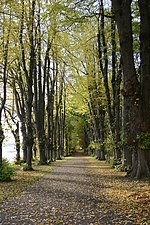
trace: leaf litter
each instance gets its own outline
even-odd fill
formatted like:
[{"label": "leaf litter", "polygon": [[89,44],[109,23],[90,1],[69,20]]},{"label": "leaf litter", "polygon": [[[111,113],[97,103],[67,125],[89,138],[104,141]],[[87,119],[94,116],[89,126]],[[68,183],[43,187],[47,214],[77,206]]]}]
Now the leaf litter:
[{"label": "leaf litter", "polygon": [[[73,157],[72,159],[61,163],[59,166],[55,167],[52,172],[48,173],[43,177],[29,184],[21,193],[9,198],[0,204],[1,213],[0,214],[0,225],[12,224],[21,225],[25,224],[44,225],[54,225],[61,224],[72,225],[76,224],[95,225],[97,224],[102,225],[120,225],[118,224],[127,225],[141,224],[146,225],[150,224],[149,218],[150,206],[150,196],[149,181],[135,181],[125,178],[125,173],[115,171],[108,165],[104,162],[98,161],[91,157]],[[11,184],[9,188],[11,189]]]}]

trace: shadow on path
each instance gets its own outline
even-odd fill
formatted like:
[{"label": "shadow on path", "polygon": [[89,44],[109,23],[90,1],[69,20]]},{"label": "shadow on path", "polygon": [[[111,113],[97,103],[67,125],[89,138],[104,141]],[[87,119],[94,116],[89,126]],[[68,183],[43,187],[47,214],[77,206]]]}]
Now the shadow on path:
[{"label": "shadow on path", "polygon": [[28,189],[17,195],[8,199],[0,205],[0,225],[56,225],[60,224],[69,225],[109,225],[120,225],[118,224],[127,225],[134,225],[133,220],[126,217],[122,211],[117,210],[117,211],[111,208],[111,202],[103,193],[104,183],[97,183],[99,174],[94,174],[97,167],[95,161],[89,162],[88,157],[78,154],[71,159],[64,162],[59,166],[53,169],[53,171],[37,181],[31,186]]}]

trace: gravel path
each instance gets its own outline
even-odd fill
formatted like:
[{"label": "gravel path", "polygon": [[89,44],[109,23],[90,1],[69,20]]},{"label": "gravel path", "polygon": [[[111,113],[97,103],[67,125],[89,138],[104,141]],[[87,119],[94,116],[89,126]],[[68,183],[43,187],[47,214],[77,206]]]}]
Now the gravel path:
[{"label": "gravel path", "polygon": [[110,201],[103,194],[101,190],[104,185],[101,183],[97,184],[97,178],[94,172],[94,164],[96,161],[89,162],[87,157],[73,157],[73,158],[64,162],[59,166],[53,169],[53,171],[36,182],[26,190],[19,194],[4,201],[0,206],[0,225],[55,225],[59,224],[70,225],[97,225],[95,224],[104,225],[118,224],[127,225],[134,225],[133,221],[125,216],[122,211],[114,211],[110,206]]}]

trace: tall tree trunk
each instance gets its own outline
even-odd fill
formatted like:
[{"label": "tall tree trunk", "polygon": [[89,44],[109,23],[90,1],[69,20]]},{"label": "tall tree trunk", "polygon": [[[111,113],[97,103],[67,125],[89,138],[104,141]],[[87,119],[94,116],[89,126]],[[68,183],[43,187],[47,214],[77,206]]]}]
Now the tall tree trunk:
[{"label": "tall tree trunk", "polygon": [[137,178],[146,177],[150,178],[150,118],[149,114],[150,110],[150,100],[149,102],[150,96],[150,2],[147,0],[139,0],[138,3],[139,3],[140,17],[140,45],[141,63],[140,67],[141,83],[141,128],[139,136],[139,143],[140,145],[137,153],[135,153],[132,170],[131,171],[129,175]]},{"label": "tall tree trunk", "polygon": [[49,123],[50,129],[50,136],[49,134],[50,140],[49,140],[50,142],[50,149],[51,161],[55,160],[54,159],[54,95],[55,91],[54,90],[55,83],[53,80],[52,83],[50,94],[50,110],[49,119],[50,125]]},{"label": "tall tree trunk", "polygon": [[[55,157],[58,157],[56,158],[60,159],[61,145],[60,147],[61,141],[61,137],[60,120],[60,112],[62,104],[63,88],[64,78],[64,74],[62,74],[59,80],[59,87],[58,84],[58,79],[57,79],[56,84],[56,108],[55,123],[55,127],[54,131],[55,129],[54,138],[54,146],[56,152],[57,150]],[[57,78],[58,78],[58,64],[57,66]]]},{"label": "tall tree trunk", "polygon": [[104,13],[104,9],[103,0],[100,0],[100,13],[98,19],[98,32],[97,37],[98,45],[99,63],[101,72],[103,76],[106,98],[107,109],[108,117],[109,122],[112,133],[113,135],[114,131],[113,120],[111,106],[111,101],[109,88],[108,81],[108,60],[107,47],[105,35],[105,30]]},{"label": "tall tree trunk", "polygon": [[[56,84],[55,89],[56,87],[55,94],[55,109],[56,107],[55,111],[54,126],[54,132],[53,130],[54,134],[53,132],[54,136],[54,146],[53,144],[54,148],[54,162],[57,158],[57,147],[58,145],[57,140],[58,124],[58,117],[59,119],[58,115],[59,111],[58,94],[58,63],[56,58],[56,65],[55,63],[56,67],[56,70],[55,75],[56,73],[55,77],[56,75]],[[53,68],[53,72],[55,70],[54,66]]]},{"label": "tall tree trunk", "polygon": [[121,159],[122,154],[121,149],[121,143],[120,145],[121,139],[120,135],[121,129],[121,108],[120,93],[121,95],[120,90],[120,86],[122,78],[122,74],[121,61],[119,64],[118,73],[117,71],[116,85],[115,92],[116,90],[115,97],[115,122],[114,120],[115,128],[115,141],[114,158],[115,160],[120,161]]},{"label": "tall tree trunk", "polygon": [[0,111],[0,168],[2,165],[2,145],[4,138],[4,134],[2,126],[2,115]]},{"label": "tall tree trunk", "polygon": [[[47,90],[48,96],[47,107],[47,111],[48,121],[47,119],[48,127],[48,135],[47,133],[48,143],[49,149],[48,150],[50,154],[50,161],[53,161],[54,159],[54,103],[55,87],[56,80],[55,69],[55,63],[53,58],[53,74],[49,73],[49,76],[47,76]],[[49,60],[49,69],[50,67],[50,58]]]},{"label": "tall tree trunk", "polygon": [[122,57],[123,77],[123,87],[122,91],[123,97],[123,137],[124,141],[123,152],[123,162],[124,166],[131,166],[132,164],[132,153],[137,150],[136,149],[137,145],[136,141],[137,133],[139,129],[138,125],[139,123],[139,111],[138,106],[136,101],[139,96],[139,86],[137,78],[134,64],[133,51],[132,25],[131,10],[131,0],[125,0],[121,1],[117,0],[112,0],[113,8],[118,28],[120,43],[121,53]]},{"label": "tall tree trunk", "polygon": [[65,81],[64,83],[64,94],[63,105],[62,120],[61,119],[62,123],[61,121],[62,125],[61,123],[62,131],[61,140],[62,150],[62,154],[64,157],[64,149],[65,143],[64,145],[65,137],[65,131],[66,117],[66,92]]},{"label": "tall tree trunk", "polygon": [[66,157],[69,156],[69,138],[68,131],[65,131],[65,139],[66,141],[65,146],[66,144],[65,155]]},{"label": "tall tree trunk", "polygon": [[47,72],[47,67],[49,51],[49,44],[46,51],[44,66],[44,76],[42,80],[42,70],[41,47],[41,25],[40,10],[41,12],[40,5],[40,1],[38,7],[39,7],[38,16],[37,33],[38,57],[38,64],[36,72],[34,75],[34,110],[35,122],[37,141],[39,151],[40,159],[40,164],[46,164],[47,161],[46,156],[46,146],[45,123],[45,87]]},{"label": "tall tree trunk", "polygon": [[[6,45],[5,42],[4,38],[3,40],[3,45],[4,55],[4,59],[3,76],[3,87],[2,89],[3,93],[3,97],[1,98],[0,109],[0,168],[2,165],[2,146],[4,138],[4,134],[2,124],[2,113],[5,106],[6,100],[6,92],[7,78],[7,74],[8,58],[8,52],[9,46],[10,30],[10,26],[7,34]],[[10,22],[9,27],[11,23],[11,14],[10,16]]]},{"label": "tall tree trunk", "polygon": [[33,84],[33,78],[35,74],[35,55],[34,36],[34,22],[35,4],[35,0],[32,0],[32,7],[30,12],[29,21],[30,19],[29,30],[29,35],[30,51],[29,72],[26,72],[26,82],[27,86],[26,103],[25,101],[26,107],[26,118],[27,136],[27,143],[26,141],[27,149],[27,164],[28,170],[32,170],[32,155],[33,139],[33,135],[32,112],[33,94],[32,90]]},{"label": "tall tree trunk", "polygon": [[57,150],[57,160],[61,160],[61,146],[62,148],[61,143],[61,109],[62,111],[61,107],[61,105],[59,110],[58,125],[58,129],[57,136],[58,142],[57,140],[58,145]]},{"label": "tall tree trunk", "polygon": [[[16,152],[16,162],[19,163],[20,161],[20,142],[19,127],[19,123],[18,121],[16,122],[13,116],[13,108],[12,110],[12,114],[11,111],[5,108],[4,110],[5,116],[6,121],[13,135],[15,140]],[[14,130],[13,125],[17,128],[15,128]],[[10,121],[9,120],[11,119],[11,124]],[[13,124],[12,126],[12,122]]]},{"label": "tall tree trunk", "polygon": [[[21,70],[20,65],[18,65],[17,70],[17,75],[16,73],[13,82],[13,90],[15,98],[15,102],[17,114],[21,124],[22,141],[23,158],[23,162],[26,162],[27,158],[27,154],[26,139],[27,134],[26,133],[26,128],[25,107],[24,96],[24,92],[23,83],[21,75]],[[20,91],[20,95],[17,91],[15,82],[16,83],[17,81]],[[18,78],[18,74],[19,72],[19,76]]]},{"label": "tall tree trunk", "polygon": [[15,135],[14,133],[16,148],[16,161],[19,162],[20,160],[20,142],[19,129],[19,122],[17,122],[16,126]]},{"label": "tall tree trunk", "polygon": [[47,114],[47,131],[46,142],[46,146],[47,152],[46,153],[48,162],[50,160],[51,162],[51,152],[50,147],[51,131],[51,127],[50,112],[50,105],[51,101],[50,94],[51,93],[50,90],[50,79],[48,74],[49,74],[50,70],[50,63],[49,54],[48,54],[47,58],[48,63],[47,68],[48,66],[48,73],[46,79],[47,93],[47,104],[46,108]]},{"label": "tall tree trunk", "polygon": [[[111,19],[111,35],[112,53],[112,81],[111,79],[112,85],[112,92],[113,96],[112,105],[113,125],[114,127],[111,129],[113,133],[113,140],[115,145],[114,154],[114,164],[119,161],[121,160],[121,153],[120,140],[121,142],[120,135],[120,122],[121,118],[120,115],[120,93],[121,75],[122,70],[121,69],[121,63],[119,63],[119,69],[118,67],[117,69],[116,43],[116,23],[113,17]],[[116,70],[118,69],[118,71]]]}]

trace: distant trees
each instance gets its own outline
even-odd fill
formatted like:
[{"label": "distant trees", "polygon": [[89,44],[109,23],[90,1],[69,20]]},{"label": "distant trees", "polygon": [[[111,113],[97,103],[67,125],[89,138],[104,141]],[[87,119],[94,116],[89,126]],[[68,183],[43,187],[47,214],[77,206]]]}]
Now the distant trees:
[{"label": "distant trees", "polygon": [[[97,37],[98,49],[97,47],[100,69],[100,73],[102,77],[106,99],[106,113],[105,122],[109,125],[108,129],[104,129],[104,145],[106,142],[108,133],[111,132],[112,142],[114,149],[114,159],[121,160],[121,154],[122,156],[122,164],[123,168],[129,170],[128,173],[130,176],[138,178],[143,177],[149,177],[149,144],[148,111],[149,103],[144,100],[149,98],[149,88],[144,85],[148,85],[149,69],[149,54],[147,50],[149,45],[149,41],[148,37],[149,33],[148,29],[149,25],[148,20],[148,15],[149,11],[145,9],[146,5],[145,1],[139,1],[137,7],[137,2],[133,1],[112,1],[113,5],[113,11],[115,14],[111,13],[111,7],[103,5],[106,4],[101,0],[96,9],[95,5],[89,9],[90,15],[90,22],[98,20],[98,33]],[[95,47],[96,39],[96,34],[95,30],[91,31],[89,23],[89,36],[87,35],[83,42],[83,35],[82,38],[82,47],[79,47],[85,51],[87,45],[87,49],[85,60],[81,55],[82,65],[79,67],[84,69],[78,73],[83,74],[88,74],[89,78],[89,85],[87,88],[89,92],[89,97],[87,102],[90,107],[89,111],[93,117],[93,132],[94,130],[93,140],[98,143],[96,133],[99,125],[102,121],[102,118],[94,124],[94,120],[98,117],[98,111],[95,110],[92,104],[96,105],[98,95],[95,95],[97,88],[97,60],[93,61],[95,48],[90,47],[92,42]],[[112,87],[110,84],[110,74],[112,74]],[[117,36],[119,31],[120,51]],[[105,34],[110,32],[111,39]],[[116,20],[118,30],[116,30],[115,20]],[[140,42],[140,52],[137,47]],[[132,9],[136,9],[133,14]],[[97,106],[101,106],[99,102]],[[94,147],[97,148],[98,144]],[[110,54],[110,48],[112,54]],[[122,93],[122,99],[120,93]],[[88,2],[86,6],[88,7]]]}]

